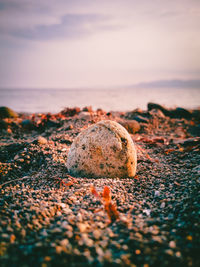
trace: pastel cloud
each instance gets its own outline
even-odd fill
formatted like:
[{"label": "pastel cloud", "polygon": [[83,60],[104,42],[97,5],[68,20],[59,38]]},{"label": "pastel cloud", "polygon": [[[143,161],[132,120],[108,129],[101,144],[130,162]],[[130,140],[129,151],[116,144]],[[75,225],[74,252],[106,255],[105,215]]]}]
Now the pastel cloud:
[{"label": "pastel cloud", "polygon": [[145,80],[183,78],[190,79],[199,77],[200,71],[200,61],[198,57],[200,50],[199,28],[200,24],[200,1],[194,0],[176,0],[172,1],[152,0],[100,0],[0,0],[0,77],[2,86],[40,86],[47,87],[58,86],[62,87],[71,86],[80,86],[107,85],[128,84]]},{"label": "pastel cloud", "polygon": [[61,39],[81,37],[95,33],[96,30],[110,29],[114,29],[114,26],[107,24],[106,25],[107,19],[101,15],[91,14],[67,14],[61,18],[60,22],[52,24],[46,25],[36,25],[35,27],[29,28],[19,29],[10,33],[17,37],[38,40],[44,40]]}]

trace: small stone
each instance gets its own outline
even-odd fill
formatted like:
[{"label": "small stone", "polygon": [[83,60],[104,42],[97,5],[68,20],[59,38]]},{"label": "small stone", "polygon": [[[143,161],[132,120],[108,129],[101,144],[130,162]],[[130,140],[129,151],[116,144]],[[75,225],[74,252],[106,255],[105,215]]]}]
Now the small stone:
[{"label": "small stone", "polygon": [[170,241],[169,244],[170,249],[171,248],[175,248],[176,246],[176,245],[175,241]]},{"label": "small stone", "polygon": [[168,220],[170,220],[174,219],[174,215],[171,213],[169,213],[168,218]]},{"label": "small stone", "polygon": [[18,160],[19,159],[19,155],[17,153],[14,158],[14,160]]},{"label": "small stone", "polygon": [[68,238],[72,238],[73,236],[73,232],[71,231],[66,231],[65,234]]},{"label": "small stone", "polygon": [[175,253],[176,257],[181,257],[181,255],[180,251],[178,251]]},{"label": "small stone", "polygon": [[93,231],[93,235],[95,239],[99,239],[101,237],[102,233],[101,231],[96,229],[96,230]]},{"label": "small stone", "polygon": [[104,254],[104,253],[101,247],[96,247],[96,252],[99,256],[103,256]]},{"label": "small stone", "polygon": [[156,197],[160,196],[160,191],[156,190],[154,194],[155,198]]},{"label": "small stone", "polygon": [[164,208],[165,206],[165,202],[162,202],[160,206],[160,208]]},{"label": "small stone", "polygon": [[144,209],[143,212],[144,213],[148,216],[150,216],[151,210],[149,209]]},{"label": "small stone", "polygon": [[87,224],[81,223],[77,223],[77,227],[79,228],[80,232],[85,232],[87,228]]},{"label": "small stone", "polygon": [[89,247],[92,247],[94,243],[94,241],[93,240],[89,238],[85,238],[84,240],[84,244]]},{"label": "small stone", "polygon": [[44,237],[47,237],[48,235],[47,231],[45,230],[47,229],[43,229],[40,234]]},{"label": "small stone", "polygon": [[196,173],[200,175],[200,165],[199,165],[192,169],[193,171],[198,172]]},{"label": "small stone", "polygon": [[1,236],[3,239],[9,239],[9,235],[5,233],[2,233]]},{"label": "small stone", "polygon": [[48,262],[51,261],[51,257],[50,256],[46,256],[45,255],[44,260]]},{"label": "small stone", "polygon": [[137,255],[141,254],[141,252],[138,248],[137,250],[136,248],[135,253]]},{"label": "small stone", "polygon": [[193,237],[192,239],[192,236],[189,235],[185,238],[189,241],[192,241]]},{"label": "small stone", "polygon": [[174,253],[173,252],[171,249],[168,249],[164,252],[167,252],[165,253],[171,256],[173,256]]},{"label": "small stone", "polygon": [[82,222],[83,218],[82,220],[82,216],[81,213],[78,213],[76,217],[77,221]]},{"label": "small stone", "polygon": [[140,125],[138,121],[134,120],[122,120],[124,121],[119,121],[119,122],[129,133],[133,134],[139,131],[140,129]]},{"label": "small stone", "polygon": [[24,228],[21,230],[21,234],[22,238],[25,238],[26,234],[26,230]]},{"label": "small stone", "polygon": [[37,140],[38,144],[42,145],[47,144],[47,139],[41,136],[39,136]]},{"label": "small stone", "polygon": [[91,119],[91,115],[90,112],[86,112],[82,111],[81,113],[80,111],[79,118],[82,120],[90,120]]},{"label": "small stone", "polygon": [[63,250],[62,246],[56,246],[56,253],[59,254],[63,251]]},{"label": "small stone", "polygon": [[60,245],[65,247],[69,244],[69,240],[67,239],[62,239],[64,240],[60,241]]},{"label": "small stone", "polygon": [[107,120],[101,121],[91,126],[87,129],[82,131],[75,139],[72,145],[68,154],[67,165],[68,170],[72,175],[86,177],[84,176],[103,177],[133,177],[136,172],[137,159],[136,150],[132,140],[126,129],[116,122]]},{"label": "small stone", "polygon": [[57,227],[55,228],[50,232],[55,233],[61,233],[63,231],[59,228]]}]

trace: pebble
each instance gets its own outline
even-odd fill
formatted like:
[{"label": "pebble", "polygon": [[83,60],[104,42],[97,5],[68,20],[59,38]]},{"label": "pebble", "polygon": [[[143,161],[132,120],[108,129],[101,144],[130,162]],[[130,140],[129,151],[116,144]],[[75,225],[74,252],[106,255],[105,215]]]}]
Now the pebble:
[{"label": "pebble", "polygon": [[93,231],[93,235],[95,239],[99,239],[101,237],[102,233],[101,231],[96,229],[96,230]]},{"label": "pebble", "polygon": [[161,209],[165,208],[165,202],[162,202],[160,206]]},{"label": "pebble", "polygon": [[156,190],[154,194],[155,198],[156,197],[160,196],[160,191]]},{"label": "pebble", "polygon": [[68,239],[64,239],[60,241],[60,245],[65,247],[69,244],[69,240]]},{"label": "pebble", "polygon": [[121,120],[123,121],[118,121],[129,133],[134,134],[140,131],[140,127],[141,129],[139,122],[135,120]]},{"label": "pebble", "polygon": [[176,245],[175,241],[170,241],[169,243],[169,247],[172,248],[176,248]]},{"label": "pebble", "polygon": [[37,140],[38,144],[43,145],[47,144],[48,140],[47,142],[47,139],[41,136],[39,136]]},{"label": "pebble", "polygon": [[77,223],[77,227],[78,227],[80,232],[82,233],[86,231],[87,227],[87,224],[83,223]]}]

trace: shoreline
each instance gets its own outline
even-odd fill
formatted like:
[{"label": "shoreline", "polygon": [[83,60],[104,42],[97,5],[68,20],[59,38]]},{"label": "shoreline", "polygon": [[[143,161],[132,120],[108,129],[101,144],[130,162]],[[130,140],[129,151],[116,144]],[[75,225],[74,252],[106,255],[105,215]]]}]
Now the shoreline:
[{"label": "shoreline", "polygon": [[[175,266],[198,266],[199,262],[198,250],[200,246],[199,220],[200,158],[200,109],[189,110],[178,108],[172,110],[150,102],[146,111],[138,109],[126,112],[107,112],[101,109],[94,111],[92,107],[78,108],[67,108],[57,114],[29,114],[21,113],[15,118],[0,118],[0,212],[1,216],[0,227],[0,260],[1,266],[33,266],[37,264],[41,266],[98,266]],[[66,166],[67,154],[74,139],[82,130],[103,119],[115,120],[127,129],[136,146],[138,159],[137,172],[135,178],[96,178],[72,177],[68,172]],[[110,188],[112,202],[116,207],[120,217],[112,223],[101,202],[90,190],[90,186],[94,187],[98,193],[102,192],[106,185]]]}]

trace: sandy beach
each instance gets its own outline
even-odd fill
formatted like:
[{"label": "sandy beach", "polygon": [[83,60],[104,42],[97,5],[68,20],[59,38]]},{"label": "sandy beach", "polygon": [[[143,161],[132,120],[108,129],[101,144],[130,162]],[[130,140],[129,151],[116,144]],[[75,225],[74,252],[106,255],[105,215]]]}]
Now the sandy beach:
[{"label": "sandy beach", "polygon": [[[92,107],[78,108],[67,108],[57,114],[26,114],[22,113],[10,118],[1,117],[0,122],[0,261],[0,266],[98,266],[141,266],[145,267],[156,266],[199,266],[200,231],[199,227],[200,147],[200,110],[187,110],[179,108],[172,110],[150,103],[145,111],[138,109],[127,112],[110,112],[99,109],[94,111]],[[66,165],[67,156],[71,145],[75,137],[83,130],[89,126],[101,120],[112,120],[118,122],[126,128],[135,144],[137,151],[137,172],[134,178],[114,178],[74,177],[69,174]],[[116,208],[112,215],[105,205],[103,194],[106,185],[109,191],[110,202]]]}]

